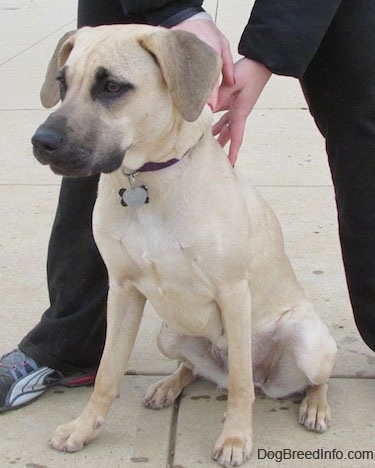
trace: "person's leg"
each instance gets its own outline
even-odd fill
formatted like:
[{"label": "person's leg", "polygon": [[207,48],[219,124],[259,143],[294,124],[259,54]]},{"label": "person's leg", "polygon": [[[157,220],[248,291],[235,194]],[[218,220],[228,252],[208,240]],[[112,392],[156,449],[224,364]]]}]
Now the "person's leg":
[{"label": "person's leg", "polygon": [[346,276],[356,324],[363,339],[371,349],[375,350],[375,201],[375,19],[375,6],[364,0],[353,1],[344,0],[317,53],[301,81],[311,112],[321,132],[325,138],[328,157],[334,184],[338,211],[339,231]]},{"label": "person's leg", "polygon": [[48,255],[47,271],[50,300],[51,304],[38,323],[20,343],[19,348],[39,363],[65,372],[79,369],[96,368],[99,362],[104,344],[106,324],[105,313],[107,290],[107,277],[106,270],[93,238],[91,226],[92,211],[96,198],[98,177],[79,179],[64,178],[61,185],[59,202],[50,240]]}]

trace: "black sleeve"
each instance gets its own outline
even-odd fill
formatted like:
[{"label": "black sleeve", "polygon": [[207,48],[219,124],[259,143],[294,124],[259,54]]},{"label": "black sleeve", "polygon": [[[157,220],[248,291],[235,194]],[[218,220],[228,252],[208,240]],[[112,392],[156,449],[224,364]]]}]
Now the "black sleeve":
[{"label": "black sleeve", "polygon": [[264,64],[269,70],[276,74],[293,76],[298,78],[302,76],[317,50],[339,7],[342,0],[256,0],[248,23],[242,35],[238,49],[240,54]]},{"label": "black sleeve", "polygon": [[171,27],[192,16],[205,10],[202,7],[203,0],[124,0],[120,0],[125,13],[130,16],[141,16],[147,24],[154,25],[160,25],[166,27]]}]

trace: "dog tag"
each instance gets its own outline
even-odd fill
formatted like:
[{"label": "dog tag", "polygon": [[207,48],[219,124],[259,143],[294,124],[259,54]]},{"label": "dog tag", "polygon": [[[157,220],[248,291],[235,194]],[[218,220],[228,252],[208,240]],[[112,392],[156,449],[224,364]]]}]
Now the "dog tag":
[{"label": "dog tag", "polygon": [[127,207],[125,206],[129,206],[134,208],[138,208],[145,204],[147,204],[149,201],[147,189],[144,185],[140,186],[131,187],[128,189],[122,189],[118,192],[121,198],[121,205]]}]

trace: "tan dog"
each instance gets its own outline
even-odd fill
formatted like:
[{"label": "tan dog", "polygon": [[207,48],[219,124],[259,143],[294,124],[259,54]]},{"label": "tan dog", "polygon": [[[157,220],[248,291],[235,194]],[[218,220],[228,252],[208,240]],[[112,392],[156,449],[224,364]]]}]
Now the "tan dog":
[{"label": "tan dog", "polygon": [[324,431],[329,424],[330,410],[326,400],[327,383],[336,359],[336,345],[303,293],[285,253],[280,227],[271,209],[249,184],[241,183],[223,151],[211,134],[211,113],[203,108],[220,70],[219,60],[211,49],[191,34],[143,26],[105,26],[83,29],[60,42],[51,61],[42,93],[42,103],[49,108],[58,102],[60,94],[55,78],[60,82],[62,104],[37,131],[33,138],[35,156],[58,173],[73,176],[84,176],[102,172],[93,222],[95,237],[109,272],[108,323],[107,339],[93,394],[82,414],[75,420],[58,428],[50,443],[57,450],[75,452],[95,438],[118,391],[137,334],[146,298],[164,321],[157,344],[167,356],[182,361],[177,372],[151,387],[144,398],[148,407],[159,408],[171,404],[197,374],[229,389],[225,421],[212,455],[224,466],[238,466],[250,457],[252,446],[252,409],[255,385],[272,397],[282,397],[308,389],[300,410],[300,422],[310,430]]}]

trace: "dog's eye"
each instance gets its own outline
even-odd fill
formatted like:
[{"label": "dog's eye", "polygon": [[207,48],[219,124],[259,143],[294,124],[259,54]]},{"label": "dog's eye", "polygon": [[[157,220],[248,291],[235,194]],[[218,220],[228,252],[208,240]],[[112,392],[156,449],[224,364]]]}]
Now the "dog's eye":
[{"label": "dog's eye", "polygon": [[59,76],[56,78],[59,83],[60,91],[60,95],[61,101],[63,101],[65,97],[67,90],[67,85],[64,77],[60,76]]},{"label": "dog's eye", "polygon": [[65,67],[63,67],[63,68],[59,70],[57,74],[56,79],[59,83],[61,87],[65,88],[67,87],[65,75]]},{"label": "dog's eye", "polygon": [[60,89],[60,95],[61,101],[63,101],[67,92],[67,86],[65,72],[65,67],[63,67],[63,68],[59,70],[57,76],[56,75],[56,80],[58,81]]},{"label": "dog's eye", "polygon": [[109,82],[105,83],[104,88],[105,92],[112,94],[118,93],[119,92],[123,90],[123,85],[119,83],[117,83],[113,81],[107,81]]},{"label": "dog's eye", "polygon": [[99,100],[102,104],[107,106],[111,105],[115,102],[120,99],[127,94],[130,90],[134,89],[134,85],[126,81],[122,81],[117,79],[110,76],[107,70],[98,70],[96,78],[90,90],[90,93],[94,101],[95,100]]},{"label": "dog's eye", "polygon": [[62,87],[66,88],[66,84],[65,77],[61,76],[57,76],[56,79]]}]

